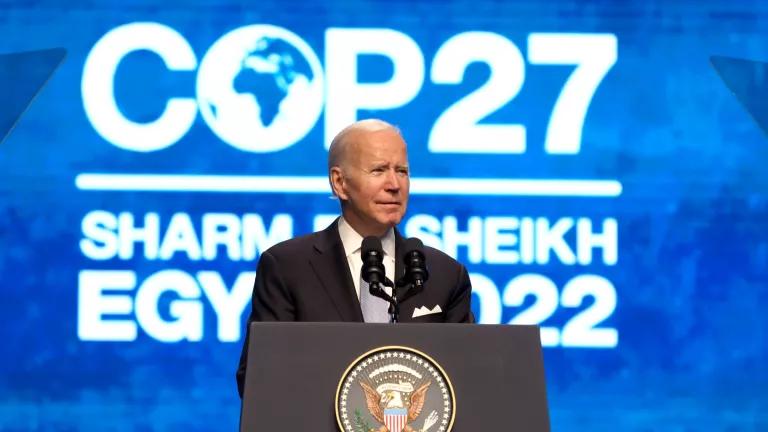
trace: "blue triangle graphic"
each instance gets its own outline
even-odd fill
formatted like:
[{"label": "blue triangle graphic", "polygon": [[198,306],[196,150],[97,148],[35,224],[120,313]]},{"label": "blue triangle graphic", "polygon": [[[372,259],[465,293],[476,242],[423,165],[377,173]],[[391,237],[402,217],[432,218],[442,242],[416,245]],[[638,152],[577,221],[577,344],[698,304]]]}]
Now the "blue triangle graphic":
[{"label": "blue triangle graphic", "polygon": [[0,106],[0,144],[6,138],[35,97],[51,77],[53,73],[63,60],[66,54],[66,50],[62,48],[4,54],[0,54],[0,92],[3,96]]},{"label": "blue triangle graphic", "polygon": [[768,63],[764,62],[720,56],[711,56],[710,60],[715,70],[727,86],[764,132],[768,135]]}]

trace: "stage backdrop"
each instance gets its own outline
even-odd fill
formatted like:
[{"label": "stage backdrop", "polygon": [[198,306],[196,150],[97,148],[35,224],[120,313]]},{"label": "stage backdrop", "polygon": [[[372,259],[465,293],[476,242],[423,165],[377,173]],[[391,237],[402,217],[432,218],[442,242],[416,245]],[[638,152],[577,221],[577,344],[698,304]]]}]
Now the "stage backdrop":
[{"label": "stage backdrop", "polygon": [[327,146],[334,133],[359,118],[378,117],[398,125],[409,144],[413,196],[400,230],[465,262],[473,282],[473,310],[480,323],[541,324],[552,426],[554,431],[765,430],[768,426],[768,290],[766,137],[710,65],[710,55],[768,59],[768,6],[763,2],[405,1],[261,2],[131,0],[103,2],[3,2],[0,20],[3,53],[63,46],[67,57],[0,149],[0,430],[234,430],[240,413],[234,377],[259,253],[277,242],[327,226],[339,212],[325,181]]}]

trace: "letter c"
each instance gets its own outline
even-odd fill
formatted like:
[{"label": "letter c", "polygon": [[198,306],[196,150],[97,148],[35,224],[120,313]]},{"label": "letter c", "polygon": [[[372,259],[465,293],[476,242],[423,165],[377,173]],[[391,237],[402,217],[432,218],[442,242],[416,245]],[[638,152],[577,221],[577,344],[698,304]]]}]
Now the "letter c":
[{"label": "letter c", "polygon": [[122,59],[130,52],[141,50],[149,50],[158,55],[170,71],[188,71],[197,69],[197,59],[191,47],[184,37],[173,29],[162,24],[146,22],[139,22],[124,25],[113,29],[107,33],[96,43],[86,59],[82,76],[81,91],[86,115],[95,129],[102,137],[116,146],[130,151],[147,152],[163,149],[177,142],[191,127],[197,115],[197,106],[194,98],[170,98],[167,102],[165,109],[157,120],[147,123],[137,123],[126,118],[120,111],[114,98],[114,75]]}]

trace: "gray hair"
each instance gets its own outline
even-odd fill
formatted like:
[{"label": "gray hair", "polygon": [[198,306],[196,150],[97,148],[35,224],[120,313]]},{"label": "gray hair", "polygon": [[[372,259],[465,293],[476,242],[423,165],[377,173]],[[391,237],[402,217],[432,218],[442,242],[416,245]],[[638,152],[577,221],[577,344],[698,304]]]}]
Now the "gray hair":
[{"label": "gray hair", "polygon": [[342,163],[346,156],[348,147],[351,142],[348,138],[352,133],[359,131],[366,131],[373,132],[387,129],[391,129],[401,135],[400,130],[395,126],[385,121],[378,119],[364,119],[356,122],[342,129],[333,139],[329,148],[328,161],[328,167],[329,173],[332,167],[341,167]]}]

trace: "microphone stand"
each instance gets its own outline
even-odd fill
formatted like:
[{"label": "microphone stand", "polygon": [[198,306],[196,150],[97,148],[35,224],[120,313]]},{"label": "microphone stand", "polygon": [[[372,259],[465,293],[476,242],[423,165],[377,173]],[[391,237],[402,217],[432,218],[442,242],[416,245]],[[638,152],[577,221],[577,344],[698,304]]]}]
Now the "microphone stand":
[{"label": "microphone stand", "polygon": [[371,294],[388,302],[389,304],[388,312],[390,316],[390,323],[397,323],[399,319],[399,304],[395,285],[392,281],[385,277],[383,283],[384,286],[392,287],[392,295],[389,295],[381,286],[380,282],[369,283],[369,289]]},{"label": "microphone stand", "polygon": [[395,288],[390,282],[392,289],[392,294],[388,311],[390,315],[390,323],[397,323],[399,319],[399,303],[396,294]]},{"label": "microphone stand", "polygon": [[372,295],[386,300],[389,304],[388,312],[390,316],[390,323],[399,323],[400,303],[417,294],[423,290],[423,281],[419,279],[412,283],[405,280],[400,280],[394,285],[387,277],[382,284],[392,288],[392,295],[388,295],[378,282],[373,284],[369,284],[369,288]]}]

